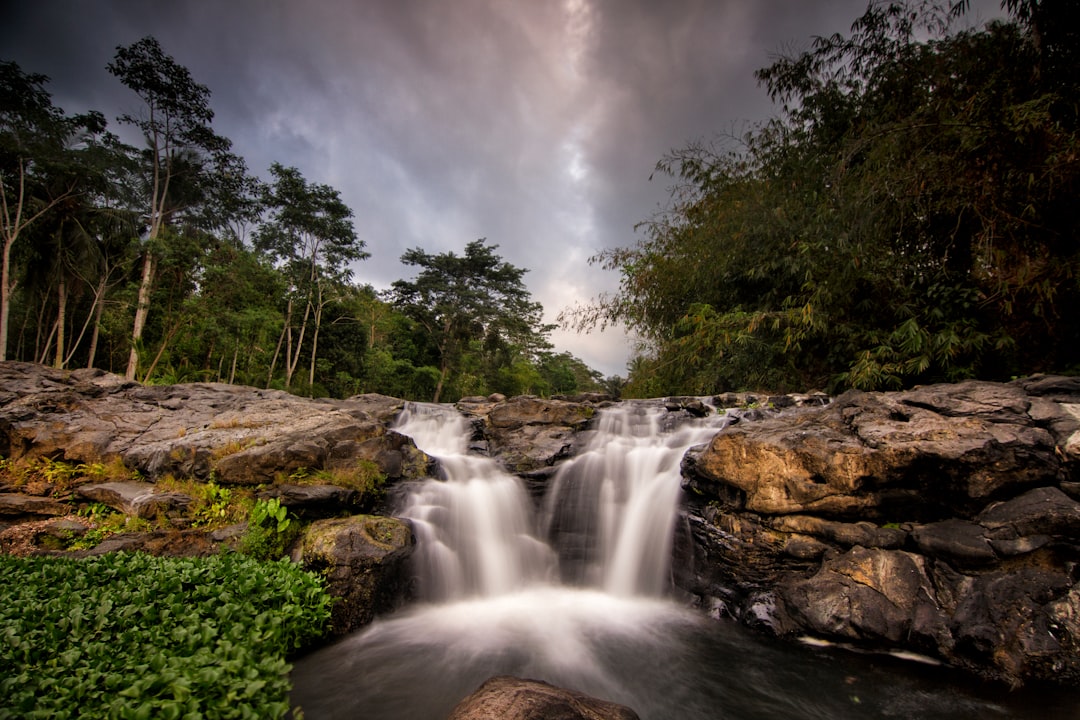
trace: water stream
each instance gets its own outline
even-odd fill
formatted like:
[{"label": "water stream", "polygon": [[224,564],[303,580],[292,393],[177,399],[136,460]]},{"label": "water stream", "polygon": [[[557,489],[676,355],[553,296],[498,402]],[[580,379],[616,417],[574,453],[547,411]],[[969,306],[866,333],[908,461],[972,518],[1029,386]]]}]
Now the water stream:
[{"label": "water stream", "polygon": [[680,502],[679,463],[686,449],[711,437],[724,421],[720,416],[680,422],[656,403],[625,403],[602,411],[581,454],[562,465],[538,507],[520,480],[503,472],[494,461],[468,453],[469,423],[450,407],[409,405],[396,428],[440,462],[440,476],[412,487],[398,515],[411,520],[418,542],[414,560],[419,602],[295,663],[293,705],[302,706],[306,719],[442,720],[457,702],[494,674],[508,674],[539,679],[631,706],[645,720],[817,718],[1076,718],[1075,693],[1010,694],[973,684],[958,674],[885,657],[779,643],[753,635],[737,625],[710,620],[668,598],[672,530]]}]

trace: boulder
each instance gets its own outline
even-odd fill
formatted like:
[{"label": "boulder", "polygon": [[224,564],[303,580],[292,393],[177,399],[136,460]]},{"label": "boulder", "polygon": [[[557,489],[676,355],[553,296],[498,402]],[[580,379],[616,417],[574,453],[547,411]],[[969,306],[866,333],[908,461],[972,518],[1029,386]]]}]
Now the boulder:
[{"label": "boulder", "polygon": [[766,514],[810,513],[834,518],[936,520],[958,515],[969,516],[992,500],[1005,499],[1020,490],[1055,484],[1068,474],[1056,436],[1026,413],[1030,403],[1020,387],[974,381],[944,388],[936,386],[906,393],[867,393],[851,390],[823,409],[738,424],[719,434],[689,462],[691,490],[722,499],[736,509]]},{"label": "boulder", "polygon": [[449,715],[448,720],[636,720],[639,716],[631,709],[623,705],[601,700],[573,691],[560,688],[541,681],[524,679],[508,676],[496,676],[486,681],[473,693],[460,702]]},{"label": "boulder", "polygon": [[319,520],[309,526],[293,554],[293,560],[302,564],[307,569],[325,575],[328,593],[340,599],[332,607],[331,626],[334,635],[345,635],[370,622],[376,615],[394,610],[409,597],[410,591],[406,562],[413,551],[415,540],[411,529],[404,521],[389,517],[359,515],[350,517]]},{"label": "boulder", "polygon": [[672,572],[676,585],[700,606],[779,635],[817,635],[862,646],[916,651],[1013,685],[1033,680],[1075,683],[1080,679],[1078,563],[1080,555],[1080,453],[1080,379],[1039,377],[1006,384],[975,381],[883,393],[848,392],[820,409],[799,409],[754,420],[746,415],[684,458],[683,469],[688,501]]},{"label": "boulder", "polygon": [[76,488],[75,493],[78,497],[103,504],[127,515],[148,519],[154,518],[160,514],[171,516],[180,515],[195,500],[186,494],[175,492],[165,492],[158,490],[154,484],[141,482],[109,482],[105,483],[82,485]]},{"label": "boulder", "polygon": [[300,518],[327,517],[343,514],[349,514],[349,510],[356,510],[361,496],[356,490],[332,485],[302,485],[282,483],[269,486],[255,494],[258,499],[278,499],[281,505]]},{"label": "boulder", "polygon": [[264,484],[295,472],[356,467],[359,463],[372,463],[389,479],[413,479],[428,475],[430,460],[407,438],[385,427],[402,406],[402,401],[377,395],[361,395],[342,401],[305,399],[278,391],[214,383],[201,383],[167,386],[141,386],[101,372],[66,372],[24,363],[0,363],[0,439],[0,455],[15,460],[45,457],[76,463],[105,463],[118,459],[150,480],[170,474],[177,477],[207,479],[213,473],[220,484]]},{"label": "boulder", "polygon": [[578,433],[586,427],[596,411],[594,404],[522,396],[496,402],[477,403],[461,403],[457,406],[466,416],[474,418],[489,455],[498,461],[510,472],[523,475],[543,470],[572,455]]}]

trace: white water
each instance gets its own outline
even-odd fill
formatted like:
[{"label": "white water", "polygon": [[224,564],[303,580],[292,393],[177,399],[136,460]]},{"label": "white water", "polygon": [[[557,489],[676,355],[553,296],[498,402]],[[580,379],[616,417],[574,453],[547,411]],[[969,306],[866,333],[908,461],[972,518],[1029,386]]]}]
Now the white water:
[{"label": "white water", "polygon": [[423,599],[444,601],[476,596],[495,597],[549,580],[554,575],[556,560],[551,548],[538,537],[536,517],[525,489],[517,478],[503,472],[494,461],[467,454],[468,422],[454,411],[436,406],[414,406],[403,412],[397,430],[413,438],[419,448],[438,459],[445,480],[429,480],[412,493],[400,516],[411,520],[418,541],[414,560]]},{"label": "white water", "polygon": [[643,720],[910,717],[966,718],[1060,717],[1044,708],[1033,715],[968,695],[946,679],[930,678],[812,650],[762,643],[737,626],[710,621],[664,597],[669,582],[672,529],[680,496],[679,464],[687,447],[707,441],[723,422],[719,417],[668,427],[672,415],[657,405],[626,403],[602,413],[583,452],[559,470],[540,508],[536,508],[520,480],[501,471],[493,461],[468,454],[469,424],[454,411],[438,406],[410,406],[397,427],[440,463],[442,477],[418,484],[400,513],[411,520],[418,539],[415,567],[422,601],[296,663],[292,705],[302,707],[308,720],[363,718],[367,720],[442,720],[456,703],[493,675],[508,674],[537,679],[631,706]]},{"label": "white water", "polygon": [[411,494],[400,516],[411,520],[418,540],[415,564],[423,598],[442,601],[472,597],[493,597],[543,584],[585,586],[623,597],[661,595],[667,587],[673,524],[680,495],[680,460],[688,447],[709,440],[722,422],[718,415],[706,420],[688,421],[665,432],[660,423],[671,415],[660,405],[627,403],[602,412],[584,452],[561,467],[548,491],[541,520],[521,480],[503,472],[493,460],[468,454],[469,422],[455,411],[439,406],[412,405],[400,415],[397,431],[412,437],[419,448],[438,459],[444,479],[427,481]]}]

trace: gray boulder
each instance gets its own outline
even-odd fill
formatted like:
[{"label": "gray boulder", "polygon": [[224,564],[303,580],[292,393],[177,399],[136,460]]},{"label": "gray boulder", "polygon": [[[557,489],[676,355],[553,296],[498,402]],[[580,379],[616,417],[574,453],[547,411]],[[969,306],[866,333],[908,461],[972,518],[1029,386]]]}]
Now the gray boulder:
[{"label": "gray boulder", "polygon": [[370,622],[375,615],[392,611],[405,602],[410,592],[406,561],[413,552],[415,540],[410,527],[402,520],[388,517],[360,515],[351,517],[319,520],[310,524],[293,555],[293,560],[326,577],[328,592],[339,599],[332,608],[331,623],[333,635],[345,635]]}]

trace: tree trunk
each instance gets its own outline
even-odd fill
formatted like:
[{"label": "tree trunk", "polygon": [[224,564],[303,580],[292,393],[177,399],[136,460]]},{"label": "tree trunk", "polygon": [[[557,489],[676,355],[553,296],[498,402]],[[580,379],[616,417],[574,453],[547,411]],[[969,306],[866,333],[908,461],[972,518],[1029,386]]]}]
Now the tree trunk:
[{"label": "tree trunk", "polygon": [[272,379],[280,353],[282,345],[286,338],[288,329],[291,323],[292,303],[292,298],[288,298],[284,325],[280,335],[269,367],[267,383],[266,387],[269,388],[272,383]]},{"label": "tree trunk", "polygon": [[7,360],[8,329],[11,297],[14,289],[10,282],[10,256],[15,237],[16,236],[5,236],[0,265],[0,361]]},{"label": "tree trunk", "polygon": [[87,368],[93,368],[95,362],[98,343],[100,335],[100,328],[104,305],[104,295],[106,287],[106,279],[104,276],[100,282],[98,290],[95,294],[95,306],[93,311],[94,315],[90,346],[88,352]]},{"label": "tree trunk", "polygon": [[445,359],[441,363],[440,375],[432,402],[435,403],[439,402],[448,372],[449,366]]},{"label": "tree trunk", "polygon": [[67,302],[67,286],[66,279],[62,271],[58,283],[57,300],[58,304],[57,315],[56,349],[55,353],[53,366],[57,369],[63,369],[65,362],[65,354],[66,350],[65,341],[66,310]]},{"label": "tree trunk", "polygon": [[126,379],[134,381],[139,361],[138,346],[142,339],[142,335],[150,307],[150,296],[154,267],[153,255],[148,245],[146,250],[131,340],[131,346],[127,368],[125,374]]}]

